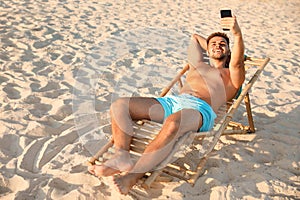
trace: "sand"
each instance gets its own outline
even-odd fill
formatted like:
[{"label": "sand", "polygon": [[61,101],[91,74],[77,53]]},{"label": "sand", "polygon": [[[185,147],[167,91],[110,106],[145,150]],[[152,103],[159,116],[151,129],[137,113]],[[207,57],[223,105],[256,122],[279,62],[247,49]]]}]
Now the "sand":
[{"label": "sand", "polygon": [[[109,1],[67,0],[1,0],[0,5],[0,176],[0,199],[202,199],[300,199],[300,193],[300,144],[300,92],[299,43],[300,31],[300,2],[293,0],[282,0],[246,1],[242,0],[216,1],[132,1],[113,2]],[[186,62],[186,52],[187,44],[192,33],[208,36],[211,32],[220,31],[219,18],[219,9],[229,7],[234,11],[244,34],[247,55],[259,57],[271,57],[270,62],[250,92],[257,131],[254,135],[222,136],[206,165],[205,171],[193,188],[184,181],[159,182],[149,191],[133,192],[126,196],[119,195],[111,186],[110,179],[100,180],[88,173],[85,161],[108,139],[109,107],[111,102],[121,96],[155,96]],[[242,122],[246,121],[244,112],[239,110],[236,117]]]}]

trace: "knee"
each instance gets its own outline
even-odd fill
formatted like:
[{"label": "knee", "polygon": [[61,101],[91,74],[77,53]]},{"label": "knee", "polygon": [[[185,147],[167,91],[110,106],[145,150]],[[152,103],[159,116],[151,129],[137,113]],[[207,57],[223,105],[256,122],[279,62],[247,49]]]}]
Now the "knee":
[{"label": "knee", "polygon": [[120,98],[116,100],[111,104],[110,108],[110,112],[113,113],[120,113],[121,111],[128,110],[129,104],[129,98],[123,98],[125,97],[121,98]]},{"label": "knee", "polygon": [[178,118],[176,114],[173,114],[171,115],[166,119],[164,124],[165,126],[165,134],[170,137],[173,137],[177,135],[180,129],[180,125],[181,121],[179,117]]}]

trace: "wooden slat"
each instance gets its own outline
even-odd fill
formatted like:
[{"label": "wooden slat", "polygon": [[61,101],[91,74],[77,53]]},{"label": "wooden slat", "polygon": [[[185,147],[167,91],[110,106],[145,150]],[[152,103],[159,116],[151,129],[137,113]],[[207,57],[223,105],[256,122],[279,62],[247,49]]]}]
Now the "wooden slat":
[{"label": "wooden slat", "polygon": [[140,129],[148,131],[153,132],[153,129],[161,130],[160,129],[162,126],[162,124],[156,122],[152,122],[147,120],[142,121],[144,122],[142,126],[140,125],[135,124],[133,125],[136,129]]},{"label": "wooden slat", "polygon": [[142,149],[144,150],[148,144],[149,143],[145,143],[138,141],[140,140],[132,140],[131,142],[131,146]]},{"label": "wooden slat", "polygon": [[145,138],[149,140],[149,139],[152,140],[157,136],[157,134],[149,132],[150,131],[147,131],[139,129],[134,129],[134,137],[139,138],[145,137]]},{"label": "wooden slat", "polygon": [[139,146],[130,146],[130,150],[135,152],[141,154],[144,152],[144,148],[140,148]]},{"label": "wooden slat", "polygon": [[260,62],[254,61],[247,61],[246,60],[245,65],[257,66],[261,64]]},{"label": "wooden slat", "polygon": [[171,168],[171,169],[183,172],[186,174],[193,175],[195,174],[195,171],[190,170],[184,167],[177,165],[173,163],[171,163],[167,165],[167,168]]},{"label": "wooden slat", "polygon": [[150,142],[153,140],[149,139],[146,138],[133,136],[132,139],[133,141],[141,143],[146,145],[150,143]]},{"label": "wooden slat", "polygon": [[238,130],[232,129],[234,130],[224,130],[222,134],[222,135],[226,135],[241,134],[246,134],[249,132],[247,130],[241,129],[236,129]]},{"label": "wooden slat", "polygon": [[190,177],[185,171],[181,170],[174,169],[174,168],[167,167],[163,169],[163,172],[170,175],[183,180],[187,181]]}]

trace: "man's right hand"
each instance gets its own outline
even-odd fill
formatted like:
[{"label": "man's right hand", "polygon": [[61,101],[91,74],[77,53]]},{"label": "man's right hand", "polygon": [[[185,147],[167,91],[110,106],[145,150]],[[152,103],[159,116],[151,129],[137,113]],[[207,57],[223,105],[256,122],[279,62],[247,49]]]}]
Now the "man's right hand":
[{"label": "man's right hand", "polygon": [[241,35],[241,30],[237,22],[236,17],[237,16],[232,16],[234,17],[229,17],[221,18],[221,27],[224,29],[229,29],[232,33],[234,36],[238,36]]}]

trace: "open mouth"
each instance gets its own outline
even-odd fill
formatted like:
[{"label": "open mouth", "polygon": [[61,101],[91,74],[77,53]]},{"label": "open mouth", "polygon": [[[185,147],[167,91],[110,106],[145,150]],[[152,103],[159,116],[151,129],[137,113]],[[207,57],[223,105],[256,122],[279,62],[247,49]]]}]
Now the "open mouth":
[{"label": "open mouth", "polygon": [[214,53],[222,53],[222,51],[220,50],[215,50]]}]

